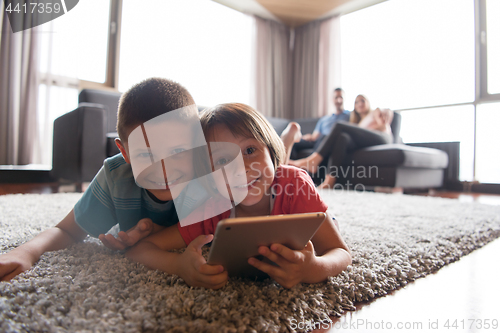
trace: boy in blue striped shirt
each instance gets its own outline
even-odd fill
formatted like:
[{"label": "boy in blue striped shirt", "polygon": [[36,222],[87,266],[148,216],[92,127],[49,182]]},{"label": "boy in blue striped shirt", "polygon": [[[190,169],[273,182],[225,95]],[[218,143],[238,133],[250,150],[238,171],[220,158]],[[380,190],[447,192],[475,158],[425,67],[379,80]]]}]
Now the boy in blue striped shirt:
[{"label": "boy in blue striped shirt", "polygon": [[[105,160],[103,166],[81,198],[65,218],[54,227],[42,232],[31,240],[6,254],[0,255],[0,280],[7,281],[34,265],[44,252],[62,249],[82,240],[88,235],[99,238],[106,246],[116,249],[124,249],[127,245],[131,245],[148,234],[164,227],[176,224],[179,220],[174,205],[172,193],[169,188],[170,182],[160,180],[159,186],[137,186],[131,166],[131,158],[127,140],[130,133],[144,123],[165,113],[183,108],[196,108],[192,96],[182,85],[166,79],[152,78],[138,83],[122,95],[119,103],[117,121],[117,131],[120,138],[115,141],[121,153]],[[175,182],[179,183],[193,179],[186,170],[176,174]],[[120,231],[118,239],[111,235],[104,235],[117,223],[121,229],[129,232]],[[167,130],[183,132],[182,122]]]}]

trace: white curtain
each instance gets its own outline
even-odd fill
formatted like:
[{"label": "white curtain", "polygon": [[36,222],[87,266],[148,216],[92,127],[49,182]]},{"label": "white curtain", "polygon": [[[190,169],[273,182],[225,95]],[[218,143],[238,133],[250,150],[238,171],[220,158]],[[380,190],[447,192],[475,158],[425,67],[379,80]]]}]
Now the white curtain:
[{"label": "white curtain", "polygon": [[321,22],[320,29],[319,55],[318,84],[318,105],[317,116],[321,116],[334,113],[333,92],[335,88],[341,87],[341,74],[340,31],[340,16],[335,17]]},{"label": "white curtain", "polygon": [[255,31],[253,48],[254,52],[253,84],[254,90],[252,96],[252,104],[261,112],[265,115],[275,117],[288,118],[292,115],[291,106],[291,73],[290,30],[285,26],[277,22],[260,18],[255,16]]},{"label": "white curtain", "polygon": [[11,29],[9,20],[4,10],[2,22],[2,33],[0,49],[0,165],[20,165],[32,163],[34,146],[37,135],[37,117],[38,65],[38,41],[39,35],[37,27],[13,33]]},{"label": "white curtain", "polygon": [[256,25],[255,41],[254,45],[255,55],[254,105],[265,115],[289,119],[314,117],[318,117],[333,112],[332,90],[340,85],[340,33],[338,17],[312,22],[292,30],[277,22],[255,17]]},{"label": "white curtain", "polygon": [[294,34],[293,61],[293,118],[304,118],[316,116],[318,112],[319,61],[320,23],[315,21],[295,29]]}]

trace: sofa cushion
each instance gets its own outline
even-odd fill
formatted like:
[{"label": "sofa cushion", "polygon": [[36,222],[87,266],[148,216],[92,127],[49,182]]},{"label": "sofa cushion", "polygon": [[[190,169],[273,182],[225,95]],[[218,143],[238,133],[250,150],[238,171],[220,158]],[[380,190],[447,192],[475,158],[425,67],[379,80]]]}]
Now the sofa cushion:
[{"label": "sofa cushion", "polygon": [[303,118],[301,119],[295,119],[294,121],[298,123],[301,127],[301,130],[302,134],[308,134],[313,133],[314,130],[319,118]]},{"label": "sofa cushion", "polygon": [[291,120],[286,119],[271,117],[266,117],[266,118],[274,128],[277,134],[280,135],[286,127],[290,121]]},{"label": "sofa cushion", "polygon": [[349,161],[354,161],[354,165],[377,166],[397,166],[409,168],[424,168],[433,169],[446,168],[448,164],[448,156],[445,152],[436,149],[419,147],[413,147],[402,144],[384,144],[370,147],[355,151],[352,155]]},{"label": "sofa cushion", "polygon": [[[319,118],[304,118],[300,119],[294,119],[293,121],[297,122],[301,126],[301,130],[302,134],[312,133],[314,129]],[[271,124],[274,128],[278,135],[282,135],[281,134],[291,120],[281,118],[269,117],[265,117]]]}]

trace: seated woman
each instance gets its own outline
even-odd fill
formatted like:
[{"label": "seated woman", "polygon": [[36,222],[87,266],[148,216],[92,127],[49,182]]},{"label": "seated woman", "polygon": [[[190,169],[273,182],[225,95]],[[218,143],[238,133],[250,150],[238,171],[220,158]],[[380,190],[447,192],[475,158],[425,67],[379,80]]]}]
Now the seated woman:
[{"label": "seated woman", "polygon": [[390,125],[393,117],[393,111],[389,109],[379,109],[371,110],[368,99],[363,95],[356,96],[354,111],[351,113],[350,122],[340,122],[336,123],[329,134],[322,139],[321,143],[311,155],[305,158],[294,161],[290,159],[289,164],[305,169],[311,173],[315,173],[318,167],[323,160],[328,159],[328,171],[324,181],[317,188],[332,188],[336,181],[341,167],[348,152],[358,149],[376,145],[391,143],[393,139]]}]

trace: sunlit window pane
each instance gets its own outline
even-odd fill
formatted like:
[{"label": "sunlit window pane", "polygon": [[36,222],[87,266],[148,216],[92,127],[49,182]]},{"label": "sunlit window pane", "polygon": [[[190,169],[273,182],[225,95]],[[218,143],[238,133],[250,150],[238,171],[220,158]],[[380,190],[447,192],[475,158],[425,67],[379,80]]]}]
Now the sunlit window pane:
[{"label": "sunlit window pane", "polygon": [[248,104],[250,99],[252,22],[250,17],[212,1],[200,0],[187,0],[177,1],[151,0],[146,2],[139,0],[126,0],[123,4],[120,56],[119,90],[123,92],[133,85],[148,77],[162,77],[174,80],[185,86],[193,96],[197,104],[207,106],[229,102],[240,102]]},{"label": "sunlit window pane", "polygon": [[459,178],[463,181],[471,181],[473,177],[474,131],[474,109],[472,105],[450,107],[433,108],[401,112],[402,120],[400,135],[405,143],[440,142],[460,141],[460,173]]},{"label": "sunlit window pane", "polygon": [[500,103],[493,103],[487,104],[478,105],[477,110],[477,135],[476,158],[476,177],[478,181],[485,183],[500,183],[500,132],[498,127],[500,123]]},{"label": "sunlit window pane", "polygon": [[39,138],[36,142],[35,153],[35,163],[50,165],[52,164],[53,123],[55,119],[64,114],[77,108],[78,102],[78,90],[74,88],[69,88],[53,86],[47,87],[44,83],[39,86],[39,95],[37,113],[38,111],[38,130]]},{"label": "sunlit window pane", "polygon": [[487,57],[488,79],[488,93],[493,94],[500,93],[500,0],[487,0],[486,4],[487,16]]},{"label": "sunlit window pane", "polygon": [[105,82],[108,35],[108,31],[110,0],[87,0],[79,2],[72,10],[60,17],[41,26],[41,37],[40,68],[41,72],[103,83]]},{"label": "sunlit window pane", "polygon": [[474,0],[390,0],[341,17],[341,46],[342,86],[346,91],[345,106],[352,110],[356,94],[364,94],[370,99],[372,106],[388,107],[394,109],[432,106],[470,102],[474,101]]}]

